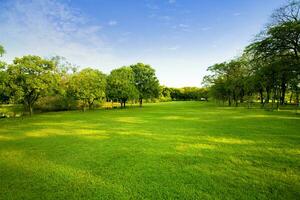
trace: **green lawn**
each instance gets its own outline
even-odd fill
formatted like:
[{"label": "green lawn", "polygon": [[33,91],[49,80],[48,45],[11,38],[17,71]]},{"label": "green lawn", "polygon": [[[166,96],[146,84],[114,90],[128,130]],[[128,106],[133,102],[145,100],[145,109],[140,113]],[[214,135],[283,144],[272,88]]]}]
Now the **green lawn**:
[{"label": "green lawn", "polygon": [[86,112],[62,112],[39,114],[32,117],[0,120],[0,199],[164,199],[300,199],[300,117],[291,112],[280,111],[272,112],[255,109],[220,107],[216,107],[209,103],[201,102],[173,102],[171,103],[149,104],[141,109],[137,107],[125,109],[101,110]]}]

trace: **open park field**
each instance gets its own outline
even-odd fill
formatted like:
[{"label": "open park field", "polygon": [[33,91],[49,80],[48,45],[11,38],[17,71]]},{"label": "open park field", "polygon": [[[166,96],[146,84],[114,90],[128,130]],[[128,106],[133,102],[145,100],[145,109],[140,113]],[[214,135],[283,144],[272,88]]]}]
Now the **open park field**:
[{"label": "open park field", "polygon": [[84,112],[77,111],[44,113],[30,117],[0,120],[0,199],[296,199],[300,197],[300,116],[288,111],[270,112],[258,109],[220,107],[204,102],[172,102],[168,103],[146,104],[143,108],[131,107],[125,109],[99,110]]}]

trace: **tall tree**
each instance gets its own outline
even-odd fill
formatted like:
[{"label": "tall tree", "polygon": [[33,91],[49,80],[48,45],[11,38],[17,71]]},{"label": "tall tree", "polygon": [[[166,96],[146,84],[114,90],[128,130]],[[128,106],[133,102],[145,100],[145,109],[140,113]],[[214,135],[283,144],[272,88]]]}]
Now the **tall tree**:
[{"label": "tall tree", "polygon": [[110,75],[107,78],[107,98],[114,101],[115,100],[119,101],[121,103],[121,107],[125,107],[127,100],[132,99],[134,99],[138,97],[138,91],[135,85],[134,74],[132,68],[128,67],[122,67],[111,71]]},{"label": "tall tree", "polygon": [[52,61],[46,60],[38,56],[27,55],[21,58],[15,58],[12,65],[8,66],[8,72],[10,80],[10,86],[13,91],[14,95],[19,97],[21,102],[23,103],[25,107],[29,112],[31,116],[33,112],[33,108],[34,104],[37,100],[42,94],[46,94],[52,88],[53,84],[57,82],[56,70],[56,66]]},{"label": "tall tree", "polygon": [[141,108],[143,101],[143,99],[156,98],[159,96],[159,82],[155,74],[155,70],[149,65],[146,65],[142,63],[138,63],[134,65],[129,66],[133,69],[135,85],[138,91],[139,97],[139,102]]},{"label": "tall tree", "polygon": [[300,1],[292,0],[285,5],[276,10],[272,15],[271,22],[261,34],[256,39],[256,41],[251,44],[246,48],[246,52],[252,54],[255,61],[263,64],[258,66],[257,72],[264,77],[267,95],[267,99],[268,99],[270,91],[272,92],[272,108],[275,100],[281,104],[285,104],[285,98],[286,92],[289,87],[289,85],[294,84],[294,80],[296,80],[300,73],[300,61],[299,57],[300,49]]}]

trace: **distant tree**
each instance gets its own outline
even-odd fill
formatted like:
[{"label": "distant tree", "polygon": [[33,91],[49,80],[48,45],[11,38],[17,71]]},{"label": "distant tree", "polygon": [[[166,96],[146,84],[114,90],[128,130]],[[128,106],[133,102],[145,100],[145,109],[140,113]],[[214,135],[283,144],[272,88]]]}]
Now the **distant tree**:
[{"label": "distant tree", "polygon": [[139,103],[141,107],[142,105],[143,99],[156,98],[159,96],[159,82],[155,74],[155,70],[149,65],[145,65],[142,63],[137,63],[139,64],[129,66],[132,68],[134,75],[135,85],[138,91],[139,97]]},{"label": "distant tree", "polygon": [[170,95],[172,100],[175,101],[179,100],[183,100],[181,90],[178,88],[170,88]]},{"label": "distant tree", "polygon": [[138,98],[138,91],[135,85],[134,74],[134,73],[131,67],[123,67],[116,69],[111,71],[111,72],[107,78],[107,98],[111,100],[116,100],[120,102],[121,103],[121,107],[125,107],[127,100],[132,99]]},{"label": "distant tree", "polygon": [[0,61],[0,103],[3,103],[8,102],[9,98],[9,94],[8,85],[9,78],[6,70],[7,66],[8,65],[4,62]]},{"label": "distant tree", "polygon": [[165,86],[160,86],[160,91],[159,100],[163,102],[167,101],[171,101],[172,100],[171,97],[170,92],[171,94],[171,89]]},{"label": "distant tree", "polygon": [[23,103],[25,108],[29,111],[30,115],[34,114],[33,113],[33,108],[34,104],[40,96],[48,92],[52,89],[57,80],[56,70],[56,66],[52,61],[46,60],[38,56],[27,55],[21,58],[15,58],[12,65],[9,66],[7,70],[9,76],[11,92],[14,97],[18,99]]},{"label": "distant tree", "polygon": [[83,111],[85,111],[87,106],[88,106],[90,110],[92,108],[95,101],[96,100],[101,100],[105,98],[106,84],[106,77],[103,73],[98,70],[89,68],[86,68],[81,71],[76,73],[72,75],[69,83],[69,87],[71,91],[75,96],[75,97],[83,102],[82,109],[83,107]]},{"label": "distant tree", "polygon": [[172,100],[179,101],[193,101],[208,100],[208,89],[206,88],[191,87],[175,88],[167,88],[163,87],[162,93],[168,94],[171,98]]},{"label": "distant tree", "polygon": [[2,55],[5,54],[5,50],[3,46],[1,44],[0,47],[0,57],[4,56]]},{"label": "distant tree", "polygon": [[[0,60],[0,103],[3,102],[1,103],[8,101],[9,97],[7,89],[8,87],[8,75],[6,70],[7,64],[4,62]],[[0,46],[0,56],[2,57],[5,52],[4,48],[1,44]]]},{"label": "distant tree", "polygon": [[[239,59],[231,60],[230,62],[226,62],[214,65],[209,67],[208,69],[212,74],[210,77],[206,77],[206,81],[210,81],[212,86],[215,84],[218,84],[213,87],[214,91],[213,93],[215,98],[223,101],[226,99],[228,102],[228,104],[230,107],[233,101],[237,107],[239,102],[243,103],[243,99],[245,94],[245,74],[247,74],[246,70],[246,66],[243,60],[240,57]],[[219,96],[215,91],[219,91],[220,92]]]}]

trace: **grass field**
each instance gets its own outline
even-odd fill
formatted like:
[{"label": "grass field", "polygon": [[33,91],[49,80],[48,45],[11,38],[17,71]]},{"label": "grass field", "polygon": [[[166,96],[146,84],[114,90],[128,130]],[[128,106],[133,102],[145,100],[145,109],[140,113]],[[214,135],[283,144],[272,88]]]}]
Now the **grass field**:
[{"label": "grass field", "polygon": [[101,110],[86,112],[62,112],[39,114],[32,117],[0,120],[0,199],[189,199],[300,199],[300,117],[291,112],[270,112],[256,109],[216,107],[211,104],[202,102],[171,102],[173,103],[149,104],[141,109],[136,107],[127,109]]}]

